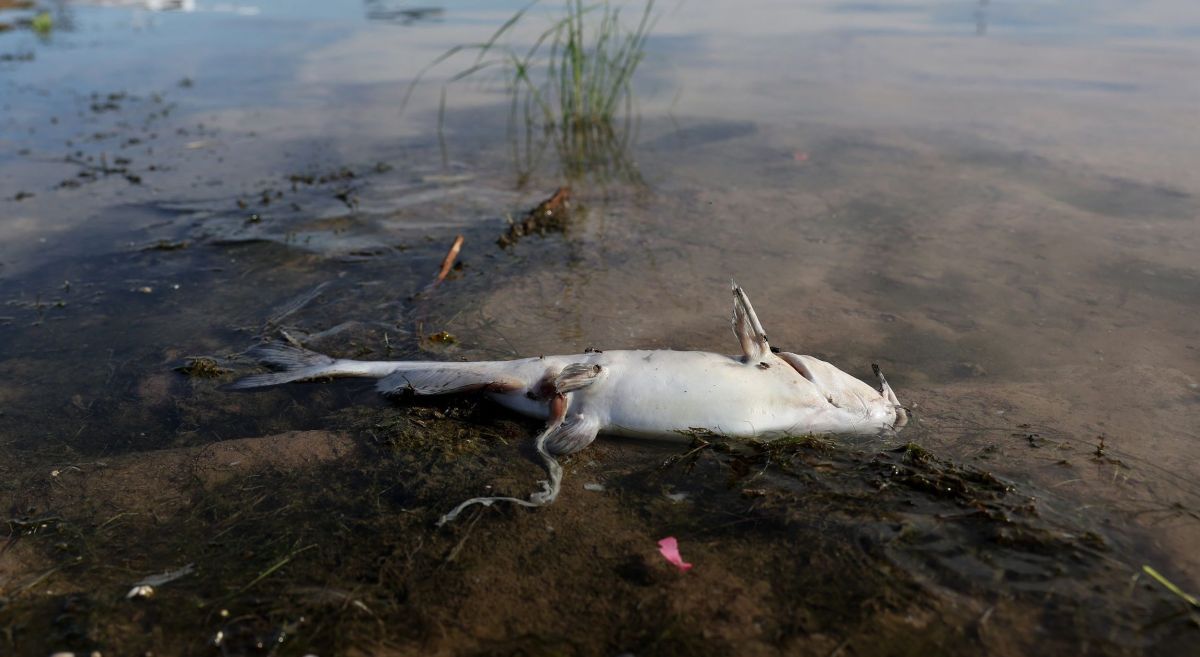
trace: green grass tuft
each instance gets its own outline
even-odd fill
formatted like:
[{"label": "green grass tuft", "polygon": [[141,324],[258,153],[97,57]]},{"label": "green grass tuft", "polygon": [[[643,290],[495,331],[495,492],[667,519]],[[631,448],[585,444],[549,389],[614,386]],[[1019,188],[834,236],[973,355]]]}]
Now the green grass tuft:
[{"label": "green grass tuft", "polygon": [[439,136],[443,130],[447,86],[487,70],[501,70],[510,101],[509,130],[521,183],[536,169],[548,144],[554,145],[563,174],[572,180],[585,176],[638,178],[625,154],[635,131],[632,78],[645,53],[644,46],[654,23],[653,0],[646,0],[638,21],[631,28],[622,22],[620,10],[607,1],[585,6],[581,0],[565,0],[565,14],[551,23],[524,52],[502,42],[526,16],[537,0],[515,13],[483,43],[456,46],[445,52],[420,71],[410,86],[401,105],[406,104],[416,86],[431,69],[461,53],[475,51],[474,63],[450,77],[443,88],[439,113]]}]

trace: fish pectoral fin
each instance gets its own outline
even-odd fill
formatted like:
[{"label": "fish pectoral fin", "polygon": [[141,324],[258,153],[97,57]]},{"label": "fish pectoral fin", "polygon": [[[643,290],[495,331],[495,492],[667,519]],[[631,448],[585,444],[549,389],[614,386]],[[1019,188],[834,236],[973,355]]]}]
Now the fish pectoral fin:
[{"label": "fish pectoral fin", "polygon": [[746,362],[760,362],[771,352],[767,336],[753,309],[745,292],[734,282],[732,286],[734,305],[732,319],[734,332],[738,339]]},{"label": "fish pectoral fin", "polygon": [[593,442],[597,436],[600,428],[600,422],[596,417],[584,414],[577,414],[565,420],[556,427],[551,428],[545,440],[545,447],[551,454],[560,455],[573,454],[585,448]]},{"label": "fish pectoral fin", "polygon": [[438,367],[437,365],[396,371],[380,380],[376,387],[382,395],[397,395],[409,392],[419,395],[436,395],[469,392],[487,389],[498,391],[523,389],[524,385],[520,380],[506,378],[484,368],[477,369]]},{"label": "fish pectoral fin", "polygon": [[565,394],[585,388],[597,382],[604,373],[604,369],[601,365],[584,363],[573,363],[564,367],[554,379],[555,392],[559,394]]}]

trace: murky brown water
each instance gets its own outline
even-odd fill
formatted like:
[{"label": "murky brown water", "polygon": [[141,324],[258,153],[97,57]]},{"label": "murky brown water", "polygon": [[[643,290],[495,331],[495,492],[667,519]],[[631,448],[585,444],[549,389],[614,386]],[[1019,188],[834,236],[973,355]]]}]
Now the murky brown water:
[{"label": "murky brown water", "polygon": [[[510,155],[504,95],[493,81],[455,85],[448,95],[444,158],[437,136],[437,73],[398,111],[412,76],[449,46],[483,39],[519,7],[487,5],[413,14],[383,2],[195,5],[190,12],[50,3],[55,29],[41,38],[19,22],[30,10],[0,10],[0,114],[0,500],[9,531],[0,550],[0,654],[480,654],[1193,654],[1200,637],[1197,611],[1146,573],[1147,565],[1186,592],[1200,592],[1200,266],[1197,106],[1200,15],[1187,3],[1162,1],[1126,8],[1123,3],[685,3],[662,7],[635,87],[640,121],[610,178],[577,180],[567,232],[527,237],[505,250],[496,239],[564,181],[551,150],[522,186]],[[485,508],[440,531],[432,523],[458,501],[492,490],[524,497],[541,475],[528,442],[538,426],[474,399],[386,403],[363,382],[300,385],[250,394],[219,390],[235,374],[176,371],[198,355],[240,371],[239,351],[280,331],[332,354],[369,358],[500,358],[598,348],[684,348],[731,352],[726,287],[731,276],[747,288],[777,346],[823,357],[864,378],[878,361],[916,419],[897,439],[802,440],[772,447],[718,444],[701,449],[604,438],[568,462],[564,495],[548,509]],[[195,570],[142,600],[124,598],[135,581],[192,564]],[[432,293],[426,290],[455,234],[465,235],[460,268]],[[693,569],[681,575],[658,555],[655,541],[673,534]]]}]

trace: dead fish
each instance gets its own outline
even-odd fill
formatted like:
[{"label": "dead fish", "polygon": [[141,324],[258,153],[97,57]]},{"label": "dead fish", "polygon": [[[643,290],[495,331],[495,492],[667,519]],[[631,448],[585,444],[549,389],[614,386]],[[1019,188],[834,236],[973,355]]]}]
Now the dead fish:
[{"label": "dead fish", "polygon": [[297,381],[339,377],[379,378],[377,388],[383,395],[430,395],[478,392],[519,413],[548,420],[545,430],[537,437],[536,446],[551,476],[529,500],[504,497],[475,498],[464,503],[441,519],[448,522],[470,504],[507,501],[528,506],[547,505],[558,496],[562,472],[554,456],[572,454],[589,446],[599,433],[648,438],[677,438],[705,431],[733,438],[765,440],[804,434],[866,434],[899,430],[907,421],[907,414],[876,364],[872,366],[881,386],[879,391],[829,363],[810,356],[773,350],[744,290],[733,283],[733,328],[742,352],[734,356],[694,351],[656,350],[591,351],[582,354],[481,362],[363,361],[339,359],[284,344],[262,344],[249,352],[258,361],[281,371],[248,376],[230,384],[232,389],[250,389]]}]

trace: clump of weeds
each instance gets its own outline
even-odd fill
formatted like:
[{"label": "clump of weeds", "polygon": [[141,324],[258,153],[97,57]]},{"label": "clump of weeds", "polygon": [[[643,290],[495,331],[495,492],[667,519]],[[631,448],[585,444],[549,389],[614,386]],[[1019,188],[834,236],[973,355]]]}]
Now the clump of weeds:
[{"label": "clump of weeds", "polygon": [[563,15],[556,19],[525,50],[503,43],[526,18],[536,1],[518,11],[482,43],[455,46],[433,60],[413,81],[405,97],[406,103],[415,86],[432,68],[464,52],[476,53],[471,65],[450,77],[442,88],[439,110],[439,137],[443,134],[447,86],[489,70],[500,70],[509,96],[509,134],[521,185],[537,167],[548,144],[553,144],[562,172],[570,180],[592,175],[602,179],[614,176],[637,182],[637,174],[626,153],[635,132],[632,78],[645,55],[645,44],[654,23],[653,0],[647,0],[636,23],[629,27],[622,22],[620,9],[606,1],[586,6],[581,0],[566,0]]},{"label": "clump of weeds", "polygon": [[188,359],[185,364],[176,368],[177,371],[190,377],[205,378],[218,378],[232,371],[219,365],[214,359],[206,357],[194,357]]}]

